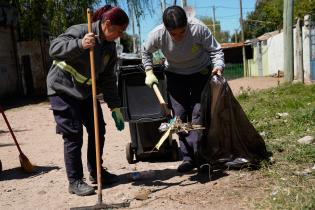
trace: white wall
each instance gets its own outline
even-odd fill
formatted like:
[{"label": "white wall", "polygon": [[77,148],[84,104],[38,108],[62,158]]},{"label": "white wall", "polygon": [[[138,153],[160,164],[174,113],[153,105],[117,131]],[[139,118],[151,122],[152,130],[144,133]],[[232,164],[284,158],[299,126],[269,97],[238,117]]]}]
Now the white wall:
[{"label": "white wall", "polygon": [[[275,74],[279,71],[277,70],[284,71],[284,55],[283,36],[283,32],[280,33],[268,39],[267,43],[268,51],[268,67],[269,75],[271,75]],[[294,68],[294,75],[296,75],[296,69],[295,65],[296,63],[295,50],[296,36],[295,38],[296,31],[294,28],[293,33],[293,46]]]},{"label": "white wall", "polygon": [[280,33],[268,39],[267,43],[268,51],[268,73],[269,75],[276,74],[278,71],[279,70],[283,71],[283,65],[284,61],[283,54],[283,33]]}]

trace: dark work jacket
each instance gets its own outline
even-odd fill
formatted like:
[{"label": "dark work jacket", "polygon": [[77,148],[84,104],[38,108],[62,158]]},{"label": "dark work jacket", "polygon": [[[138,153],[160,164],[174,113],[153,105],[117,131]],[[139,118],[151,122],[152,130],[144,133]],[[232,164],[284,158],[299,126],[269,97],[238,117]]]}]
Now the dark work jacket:
[{"label": "dark work jacket", "polygon": [[[117,83],[116,85],[117,79],[115,73],[115,67],[117,59],[116,46],[115,42],[108,42],[99,38],[101,34],[100,31],[100,21],[92,23],[92,30],[94,34],[98,35],[94,49],[95,74],[98,93],[103,93],[104,99],[110,108],[120,107],[120,100],[118,94]],[[87,24],[81,24],[72,26],[66,30],[67,31],[54,39],[51,43],[49,51],[50,56],[56,61],[64,61],[79,73],[85,78],[89,79],[91,78],[90,71],[90,64],[89,49],[83,49],[82,42],[84,35],[88,33],[88,28]],[[90,83],[78,82],[75,76],[68,72],[53,64],[51,67],[47,76],[47,87],[48,95],[65,94],[80,100],[88,98],[92,93],[92,87]]]},{"label": "dark work jacket", "polygon": [[198,145],[198,153],[199,157],[208,162],[214,162],[220,159],[226,159],[245,158],[253,163],[257,162],[268,157],[268,155],[264,141],[260,135],[249,121],[241,106],[235,98],[225,78],[217,75],[210,77],[202,93],[201,102],[201,122],[206,128],[202,133],[200,141]]}]

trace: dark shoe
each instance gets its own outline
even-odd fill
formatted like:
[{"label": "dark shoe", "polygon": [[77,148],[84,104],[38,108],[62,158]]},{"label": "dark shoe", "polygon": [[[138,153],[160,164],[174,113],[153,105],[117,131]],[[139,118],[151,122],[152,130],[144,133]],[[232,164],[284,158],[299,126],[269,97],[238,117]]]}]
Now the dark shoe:
[{"label": "dark shoe", "polygon": [[237,158],[232,161],[226,162],[225,165],[227,167],[230,169],[240,169],[250,165],[250,163],[247,159],[243,158]]},{"label": "dark shoe", "polygon": [[84,180],[79,179],[69,184],[69,193],[74,194],[81,196],[93,195],[95,192],[94,188],[83,181]]},{"label": "dark shoe", "polygon": [[195,165],[190,161],[185,160],[178,166],[177,171],[181,173],[185,173],[191,171],[195,168]]},{"label": "dark shoe", "polygon": [[[108,171],[103,168],[101,174],[102,172],[102,184],[105,185],[110,185],[118,182],[119,180],[118,176],[114,174],[109,173]],[[89,180],[90,180],[92,184],[96,184],[97,182],[97,177],[96,172],[92,171],[94,172],[90,172],[90,175]]]}]

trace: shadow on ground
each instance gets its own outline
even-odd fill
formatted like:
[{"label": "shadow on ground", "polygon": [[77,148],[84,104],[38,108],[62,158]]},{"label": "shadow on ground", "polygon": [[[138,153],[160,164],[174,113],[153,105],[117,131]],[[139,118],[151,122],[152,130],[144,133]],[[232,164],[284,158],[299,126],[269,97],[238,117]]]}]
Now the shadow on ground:
[{"label": "shadow on ground", "polygon": [[10,109],[24,106],[29,105],[38,104],[44,102],[48,102],[48,100],[46,96],[28,96],[30,97],[23,96],[17,97],[19,96],[15,96],[13,97],[9,97],[1,99],[0,100],[0,105],[6,110]]},{"label": "shadow on ground", "polygon": [[[176,169],[163,169],[161,170],[149,170],[149,175],[144,175],[144,177],[140,177],[135,180],[131,177],[134,172],[131,172],[119,175],[119,182],[108,186],[104,186],[103,189],[110,187],[112,187],[123,184],[130,183],[135,186],[158,186],[162,188],[155,190],[159,191],[170,187],[179,185],[182,186],[193,185],[199,183],[203,184],[212,181],[214,181],[228,175],[226,172],[219,170],[211,172],[211,178],[208,173],[202,173],[195,170],[187,174],[190,175],[189,180],[195,182],[188,183],[184,183],[188,179],[184,179],[178,182],[172,183],[165,182],[168,180],[176,176],[183,176],[183,174],[176,171]],[[142,173],[145,171],[140,171],[138,172]]]},{"label": "shadow on ground", "polygon": [[1,172],[0,173],[0,181],[15,180],[19,179],[23,179],[37,176],[48,173],[49,172],[53,170],[58,170],[61,168],[57,166],[36,166],[33,172],[31,173],[27,173],[23,171],[21,167],[12,168],[10,169],[4,170]]},{"label": "shadow on ground", "polygon": [[[15,144],[13,143],[8,143],[6,144],[0,144],[0,147],[6,147],[15,146]],[[18,144],[21,145],[23,144]]]},{"label": "shadow on ground", "polygon": [[[15,133],[20,132],[29,131],[29,129],[13,129],[11,130]],[[8,130],[1,130],[0,128],[0,135],[8,133],[10,133],[10,131]]]}]

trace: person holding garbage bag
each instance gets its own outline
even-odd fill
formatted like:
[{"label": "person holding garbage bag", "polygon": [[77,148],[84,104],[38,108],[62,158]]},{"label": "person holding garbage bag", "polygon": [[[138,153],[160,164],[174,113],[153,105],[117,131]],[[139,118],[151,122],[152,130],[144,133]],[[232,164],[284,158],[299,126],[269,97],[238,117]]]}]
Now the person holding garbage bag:
[{"label": "person holding garbage bag", "polygon": [[[89,178],[92,183],[96,183],[96,162],[94,132],[92,91],[91,87],[90,68],[89,49],[94,47],[95,57],[95,67],[98,92],[103,94],[104,100],[110,109],[117,128],[120,131],[124,129],[124,120],[120,108],[120,100],[118,93],[116,82],[116,76],[114,70],[117,59],[116,46],[114,40],[122,35],[129,23],[129,19],[126,13],[120,8],[107,5],[95,11],[93,18],[92,29],[93,33],[88,33],[88,24],[73,25],[52,41],[49,50],[50,55],[54,60],[47,77],[47,86],[49,99],[56,123],[56,132],[62,135],[64,142],[64,158],[67,176],[69,183],[69,192],[82,196],[94,194],[94,188],[83,181],[83,172],[81,154],[81,150],[83,142],[83,126],[85,126],[88,134],[87,163],[90,174]],[[100,146],[100,152],[102,156],[105,139],[105,124],[102,113],[100,103],[97,103],[98,111]],[[110,173],[103,168],[101,173],[103,184],[111,184],[118,181],[118,176]]]},{"label": "person holding garbage bag", "polygon": [[[201,93],[211,74],[222,74],[224,67],[224,55],[220,45],[216,40],[206,25],[196,18],[187,18],[184,9],[178,6],[171,6],[166,9],[163,14],[163,23],[151,31],[147,40],[144,45],[144,50],[142,54],[142,60],[146,74],[145,82],[150,88],[155,83],[159,83],[153,71],[152,53],[160,49],[166,58],[165,64],[166,68],[167,84],[167,88],[170,101],[174,114],[180,118],[184,122],[190,121],[193,124],[197,124],[200,120],[200,109]],[[197,166],[196,161],[197,145],[200,132],[191,130],[188,134],[179,132],[180,148],[183,157],[183,161],[177,168],[178,172],[184,173],[192,170]]]}]

